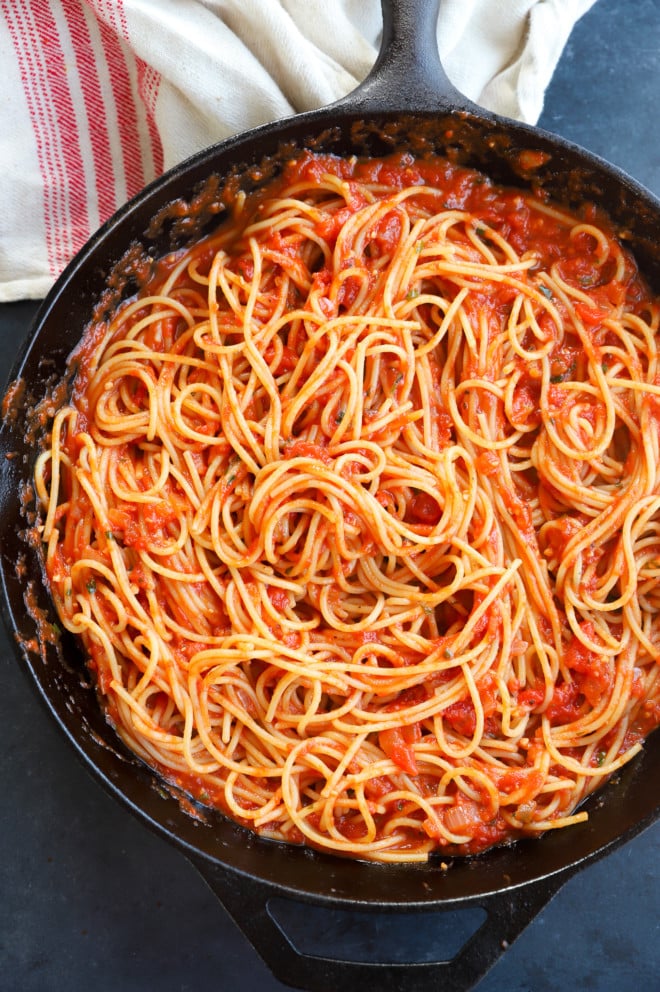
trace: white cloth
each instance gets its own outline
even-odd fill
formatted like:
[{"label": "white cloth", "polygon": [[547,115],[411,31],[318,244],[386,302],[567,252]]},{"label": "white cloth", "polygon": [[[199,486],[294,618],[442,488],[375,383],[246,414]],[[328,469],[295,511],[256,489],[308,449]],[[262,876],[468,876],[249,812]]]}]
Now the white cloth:
[{"label": "white cloth", "polygon": [[[0,64],[3,70],[0,128],[0,170],[3,210],[0,216],[0,301],[40,297],[96,228],[148,181],[197,150],[240,130],[329,103],[350,91],[366,76],[375,58],[382,23],[379,0],[0,0]],[[438,25],[439,46],[447,73],[461,91],[485,107],[534,124],[539,117],[546,88],[573,25],[596,0],[442,0]]]}]

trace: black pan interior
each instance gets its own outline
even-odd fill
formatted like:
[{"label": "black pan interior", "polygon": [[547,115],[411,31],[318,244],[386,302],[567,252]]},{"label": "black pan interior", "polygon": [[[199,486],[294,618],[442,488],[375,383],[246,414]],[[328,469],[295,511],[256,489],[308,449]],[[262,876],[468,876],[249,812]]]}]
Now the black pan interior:
[{"label": "black pan interior", "polygon": [[[568,143],[534,129],[463,110],[404,114],[387,112],[365,118],[357,100],[353,105],[318,112],[263,128],[210,149],[159,180],[106,224],[59,280],[37,316],[33,330],[11,377],[21,388],[11,390],[0,437],[0,522],[2,537],[3,610],[26,672],[83,761],[108,789],[151,826],[195,857],[225,865],[275,884],[281,892],[328,903],[349,901],[354,905],[412,908],[451,904],[550,876],[583,863],[636,833],[660,814],[660,798],[654,785],[660,778],[660,734],[650,739],[644,752],[588,804],[589,822],[474,858],[416,867],[370,865],[259,840],[215,813],[192,818],[146,767],[126,752],[102,717],[76,645],[70,639],[51,636],[55,617],[44,587],[38,554],[23,535],[32,518],[28,500],[36,438],[25,436],[25,423],[49,411],[40,401],[66,372],[67,358],[93,314],[133,293],[148,260],[197,237],[220,219],[225,181],[251,188],[302,147],[335,154],[383,154],[404,148],[420,154],[433,151],[482,169],[498,181],[543,190],[569,207],[590,198],[605,205],[619,233],[630,245],[653,288],[660,292],[659,201],[617,170]],[[541,151],[542,162],[531,169],[526,150]]]}]

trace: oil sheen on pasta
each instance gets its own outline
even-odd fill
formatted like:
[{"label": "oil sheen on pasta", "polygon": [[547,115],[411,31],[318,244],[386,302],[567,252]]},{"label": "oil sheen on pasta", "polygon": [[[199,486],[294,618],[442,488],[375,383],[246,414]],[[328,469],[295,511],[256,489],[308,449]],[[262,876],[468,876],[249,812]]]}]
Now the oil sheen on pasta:
[{"label": "oil sheen on pasta", "polygon": [[438,159],[343,160],[304,154],[264,191],[234,199],[229,217],[213,236],[159,262],[141,294],[89,329],[75,358],[78,378],[36,468],[48,579],[62,623],[82,640],[106,713],[127,745],[171,782],[261,835],[375,861],[420,861],[434,852],[462,854],[581,821],[580,801],[639,751],[644,737],[660,720],[660,534],[658,306],[598,211],[587,206],[577,216]]}]

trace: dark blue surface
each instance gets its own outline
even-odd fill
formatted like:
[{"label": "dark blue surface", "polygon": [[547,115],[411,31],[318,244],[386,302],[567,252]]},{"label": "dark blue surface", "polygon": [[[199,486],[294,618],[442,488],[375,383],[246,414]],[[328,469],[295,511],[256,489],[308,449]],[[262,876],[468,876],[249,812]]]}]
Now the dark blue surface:
[{"label": "dark blue surface", "polygon": [[[0,756],[0,992],[56,992],[89,988],[97,992],[181,992],[229,988],[234,992],[282,992],[286,988],[271,977],[265,966],[184,857],[118,807],[86,774],[36,700],[18,668],[6,636],[0,632],[0,725],[3,741]],[[554,992],[576,989],[591,992],[653,992],[660,989],[660,823],[571,880],[478,985],[477,992]],[[599,0],[574,31],[549,90],[541,124],[610,159],[660,194],[660,136],[658,130],[658,98],[660,94],[660,3],[656,0]],[[0,306],[0,376],[4,379],[28,325],[34,304]],[[444,919],[412,916],[402,926],[402,934],[433,936],[448,926]],[[332,915],[338,946],[350,953],[365,942],[365,934]],[[328,917],[318,921],[307,911],[311,933],[328,931]]]}]

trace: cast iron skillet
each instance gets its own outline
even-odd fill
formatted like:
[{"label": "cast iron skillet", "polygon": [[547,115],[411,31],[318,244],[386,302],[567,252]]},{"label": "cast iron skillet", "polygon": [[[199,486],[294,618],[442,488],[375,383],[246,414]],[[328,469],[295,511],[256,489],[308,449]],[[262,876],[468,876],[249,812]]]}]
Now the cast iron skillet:
[{"label": "cast iron skillet", "polygon": [[[0,523],[4,546],[0,572],[4,591],[3,612],[24,670],[82,760],[108,791],[140,818],[186,853],[281,982],[317,992],[377,987],[384,992],[443,989],[463,992],[474,986],[497,958],[575,871],[639,833],[660,815],[660,794],[651,784],[660,781],[660,734],[651,738],[644,752],[588,804],[589,822],[471,859],[453,861],[449,867],[370,865],[259,840],[219,815],[207,814],[202,824],[183,811],[176,796],[162,787],[146,767],[125,751],[101,715],[76,644],[50,635],[54,613],[43,583],[39,556],[22,535],[33,518],[28,499],[35,446],[23,435],[34,406],[65,373],[66,359],[96,309],[134,291],[142,255],[161,253],[202,234],[221,211],[218,190],[229,175],[249,189],[299,147],[341,154],[380,154],[407,148],[436,151],[485,170],[498,181],[543,188],[568,206],[590,198],[604,204],[656,291],[660,291],[660,202],[619,170],[561,138],[482,111],[453,89],[439,63],[435,42],[437,0],[383,0],[384,26],[381,54],[369,78],[352,94],[331,107],[261,127],[206,150],[157,180],[107,222],[64,272],[42,306],[11,378],[23,388],[9,390],[10,405],[0,432]],[[387,961],[354,963],[301,953],[288,942],[269,908],[278,897],[339,909],[372,912],[437,911],[441,926],[441,911],[478,906],[485,910],[485,922],[450,962],[398,964]]]}]

